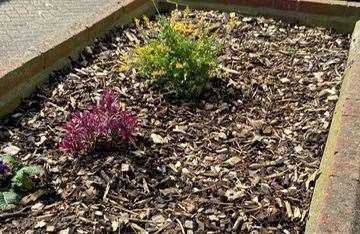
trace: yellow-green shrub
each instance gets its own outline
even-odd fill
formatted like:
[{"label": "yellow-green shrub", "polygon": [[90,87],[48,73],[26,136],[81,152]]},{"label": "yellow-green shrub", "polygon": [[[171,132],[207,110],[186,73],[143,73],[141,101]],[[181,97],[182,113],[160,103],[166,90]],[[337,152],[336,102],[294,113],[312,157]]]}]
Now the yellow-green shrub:
[{"label": "yellow-green shrub", "polygon": [[172,27],[170,23],[165,18],[160,18],[159,22],[160,26],[160,32],[157,37],[145,46],[136,48],[134,56],[130,61],[130,66],[136,69],[139,73],[168,88],[173,89],[188,97],[195,97],[202,93],[206,87],[209,78],[211,74],[217,66],[219,62],[218,57],[221,46],[214,38],[206,35],[202,35],[197,39],[185,35]]}]

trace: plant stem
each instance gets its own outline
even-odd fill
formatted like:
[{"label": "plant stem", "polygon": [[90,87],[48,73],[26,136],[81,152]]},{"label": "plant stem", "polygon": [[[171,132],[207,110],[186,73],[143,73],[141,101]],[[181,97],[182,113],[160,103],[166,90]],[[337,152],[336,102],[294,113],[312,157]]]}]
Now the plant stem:
[{"label": "plant stem", "polygon": [[151,0],[153,4],[155,9],[156,9],[158,15],[160,15],[159,9],[158,8],[155,2],[155,0]]}]

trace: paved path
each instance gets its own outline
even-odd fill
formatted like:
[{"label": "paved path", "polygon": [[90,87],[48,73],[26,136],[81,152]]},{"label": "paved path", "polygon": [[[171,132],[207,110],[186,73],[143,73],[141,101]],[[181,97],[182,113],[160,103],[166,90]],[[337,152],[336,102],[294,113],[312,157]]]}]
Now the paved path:
[{"label": "paved path", "polygon": [[60,37],[67,30],[73,26],[80,23],[90,17],[94,16],[103,8],[109,7],[114,4],[122,0],[0,0],[0,67],[10,63],[11,61],[27,54],[31,54],[33,49],[34,50],[49,39]]}]

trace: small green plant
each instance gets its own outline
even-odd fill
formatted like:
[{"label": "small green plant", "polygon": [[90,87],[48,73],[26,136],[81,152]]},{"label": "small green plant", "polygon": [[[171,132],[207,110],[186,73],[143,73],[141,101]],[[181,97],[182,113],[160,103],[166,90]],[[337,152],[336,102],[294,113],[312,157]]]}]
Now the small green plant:
[{"label": "small green plant", "polygon": [[45,170],[40,166],[36,165],[31,165],[25,166],[20,163],[11,156],[5,155],[0,155],[0,210],[6,210],[10,209],[15,208],[17,204],[25,193],[32,190],[36,187],[35,183],[36,179],[45,174]]},{"label": "small green plant", "polygon": [[290,47],[287,49],[287,53],[292,57],[294,57],[296,55],[297,51],[297,49],[295,48]]},{"label": "small green plant", "polygon": [[136,48],[133,57],[129,59],[129,65],[137,70],[140,74],[157,82],[161,85],[174,90],[188,97],[195,97],[199,95],[203,92],[207,85],[209,78],[219,64],[218,56],[221,50],[221,46],[213,37],[206,35],[200,35],[197,39],[188,35],[193,31],[193,25],[177,24],[173,26],[169,21],[161,17],[159,19],[160,31],[157,37],[145,46]]}]

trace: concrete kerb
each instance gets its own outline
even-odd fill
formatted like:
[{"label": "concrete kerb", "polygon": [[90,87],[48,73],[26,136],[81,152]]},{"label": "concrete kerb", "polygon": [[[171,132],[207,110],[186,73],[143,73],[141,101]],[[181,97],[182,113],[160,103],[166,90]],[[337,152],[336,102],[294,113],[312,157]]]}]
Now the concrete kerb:
[{"label": "concrete kerb", "polygon": [[340,96],[335,109],[324,154],[322,158],[320,169],[321,173],[317,181],[312,199],[309,215],[306,227],[306,233],[360,233],[359,213],[360,185],[359,181],[360,175],[360,101],[358,95],[360,84],[360,21],[358,21],[355,27],[350,48],[347,68],[343,80]]}]

